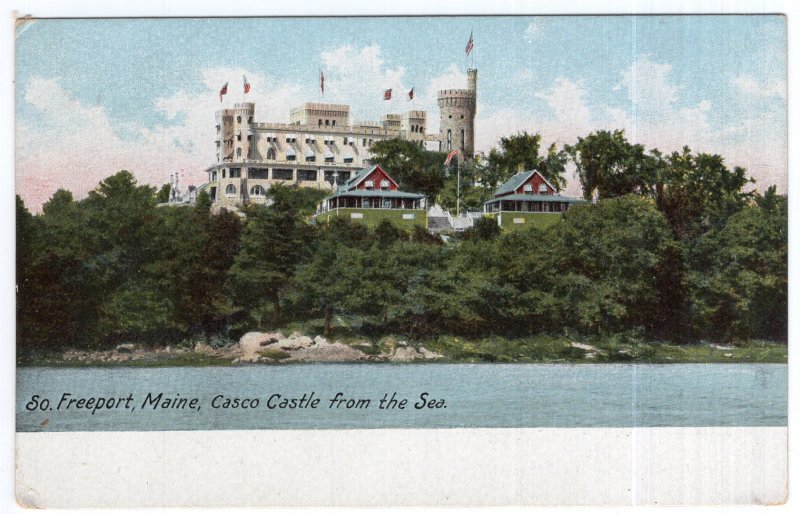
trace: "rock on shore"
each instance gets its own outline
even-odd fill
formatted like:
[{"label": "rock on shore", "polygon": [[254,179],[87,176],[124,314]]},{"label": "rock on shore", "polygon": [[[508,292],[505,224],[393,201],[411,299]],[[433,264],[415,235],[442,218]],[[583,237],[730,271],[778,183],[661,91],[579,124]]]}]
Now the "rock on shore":
[{"label": "rock on shore", "polygon": [[174,348],[170,346],[162,348],[151,348],[131,343],[123,343],[115,346],[113,350],[67,350],[61,355],[64,361],[88,363],[110,363],[170,359],[183,355],[187,357],[198,356],[214,358],[234,363],[321,362],[408,362],[440,359],[444,357],[423,347],[415,348],[404,341],[391,341],[384,346],[385,350],[379,353],[375,352],[371,343],[363,341],[350,345],[337,341],[330,342],[325,337],[318,335],[313,338],[295,331],[288,336],[280,332],[248,332],[241,337],[238,343],[230,344],[224,347],[214,347],[204,342],[197,343],[192,347]]}]

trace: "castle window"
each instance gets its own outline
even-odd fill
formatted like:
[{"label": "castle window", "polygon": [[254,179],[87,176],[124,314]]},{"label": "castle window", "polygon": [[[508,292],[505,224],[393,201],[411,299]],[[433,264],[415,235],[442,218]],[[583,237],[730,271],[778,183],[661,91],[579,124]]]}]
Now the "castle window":
[{"label": "castle window", "polygon": [[290,147],[286,149],[286,160],[288,161],[292,161],[296,160],[296,154],[294,149]]},{"label": "castle window", "polygon": [[447,151],[452,150],[452,133],[451,129],[448,129],[447,132]]},{"label": "castle window", "polygon": [[236,189],[235,185],[231,184],[227,184],[225,192],[226,192],[226,195],[235,195],[236,193]]},{"label": "castle window", "polygon": [[306,162],[315,162],[316,158],[316,157],[313,151],[310,151],[306,153],[306,159],[305,157]]},{"label": "castle window", "polygon": [[236,153],[237,157],[241,157],[241,147],[240,147],[236,149]]},{"label": "castle window", "polygon": [[461,119],[464,119],[464,115],[461,115]]},{"label": "castle window", "polygon": [[273,179],[282,180],[293,180],[294,176],[294,173],[292,169],[282,169],[275,168],[273,171]]},{"label": "castle window", "polygon": [[298,170],[298,180],[303,181],[317,181],[317,170]]},{"label": "castle window", "polygon": [[226,178],[226,171],[224,168],[222,171],[222,177],[223,179]]},{"label": "castle window", "polygon": [[265,194],[264,188],[260,185],[254,185],[250,190],[250,195],[253,196],[264,196]]},{"label": "castle window", "polygon": [[461,129],[461,148],[464,149],[465,145],[465,129]]},{"label": "castle window", "polygon": [[241,132],[237,133],[236,137],[237,141],[241,141],[242,140],[241,137],[241,133],[239,133]]},{"label": "castle window", "polygon": [[253,121],[253,120],[252,116],[249,116],[248,118],[248,122],[250,125]]},{"label": "castle window", "polygon": [[448,119],[452,119],[452,115],[450,115],[449,114]]},{"label": "castle window", "polygon": [[332,126],[336,126],[336,120],[332,120]]},{"label": "castle window", "polygon": [[218,123],[216,126],[216,131],[219,132],[220,132],[221,127],[220,126]]},{"label": "castle window", "polygon": [[325,120],[325,125],[326,127],[330,125],[330,120],[325,119],[327,120]]},{"label": "castle window", "polygon": [[365,147],[367,146],[367,140],[365,137],[362,141],[362,146]]},{"label": "castle window", "polygon": [[241,123],[241,116],[237,116],[237,123]]},{"label": "castle window", "polygon": [[267,152],[266,159],[269,160],[274,160],[276,157],[275,151],[273,148],[269,148]]},{"label": "castle window", "polygon": [[229,178],[240,178],[241,176],[241,168],[230,168],[230,174]]},{"label": "castle window", "polygon": [[262,168],[255,169],[248,169],[248,177],[252,179],[268,179],[268,169]]},{"label": "castle window", "polygon": [[318,122],[318,126],[321,127],[322,125],[322,119],[319,119]]}]

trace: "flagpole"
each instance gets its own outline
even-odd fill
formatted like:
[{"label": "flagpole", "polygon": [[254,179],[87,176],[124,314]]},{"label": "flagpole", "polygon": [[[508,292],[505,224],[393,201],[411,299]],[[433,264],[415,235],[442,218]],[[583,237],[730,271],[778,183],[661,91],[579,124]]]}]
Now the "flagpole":
[{"label": "flagpole", "polygon": [[459,158],[457,162],[457,214],[456,218],[460,216],[460,163],[461,159]]}]

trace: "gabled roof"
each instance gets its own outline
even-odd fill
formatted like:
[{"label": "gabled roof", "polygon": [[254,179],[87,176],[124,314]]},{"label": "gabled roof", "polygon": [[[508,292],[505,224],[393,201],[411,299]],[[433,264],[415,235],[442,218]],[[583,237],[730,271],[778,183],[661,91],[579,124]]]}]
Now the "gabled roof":
[{"label": "gabled roof", "polygon": [[555,191],[558,191],[552,184],[543,177],[541,173],[536,170],[521,171],[514,175],[497,189],[495,196],[512,193],[521,185],[530,179],[533,175],[538,174],[541,179],[551,188]]},{"label": "gabled roof", "polygon": [[364,180],[376,169],[380,169],[388,179],[392,181],[397,188],[399,186],[396,181],[384,170],[378,165],[373,165],[373,166],[359,170],[351,179],[337,189],[337,193],[351,190],[355,188]]},{"label": "gabled roof", "polygon": [[561,202],[568,203],[586,203],[584,199],[565,196],[558,194],[549,195],[529,194],[512,194],[493,198],[484,203],[489,203],[505,201],[526,201],[531,202],[536,201],[548,203],[557,203]]}]

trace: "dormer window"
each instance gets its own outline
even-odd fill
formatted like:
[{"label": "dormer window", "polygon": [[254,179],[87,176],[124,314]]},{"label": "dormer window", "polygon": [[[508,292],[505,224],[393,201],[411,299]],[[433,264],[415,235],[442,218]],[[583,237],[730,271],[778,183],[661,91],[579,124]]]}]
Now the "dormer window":
[{"label": "dormer window", "polygon": [[532,185],[530,184],[525,184],[523,188],[523,192],[526,193],[532,193],[533,189]]},{"label": "dormer window", "polygon": [[365,181],[365,185],[366,189],[374,189],[374,181],[370,180],[366,180],[368,181]]},{"label": "dormer window", "polygon": [[541,184],[539,187],[539,193],[548,193],[548,188],[546,184]]},{"label": "dormer window", "polygon": [[381,189],[385,189],[384,190],[389,188],[389,181],[385,179],[383,179],[382,181],[381,179],[380,185]]}]

